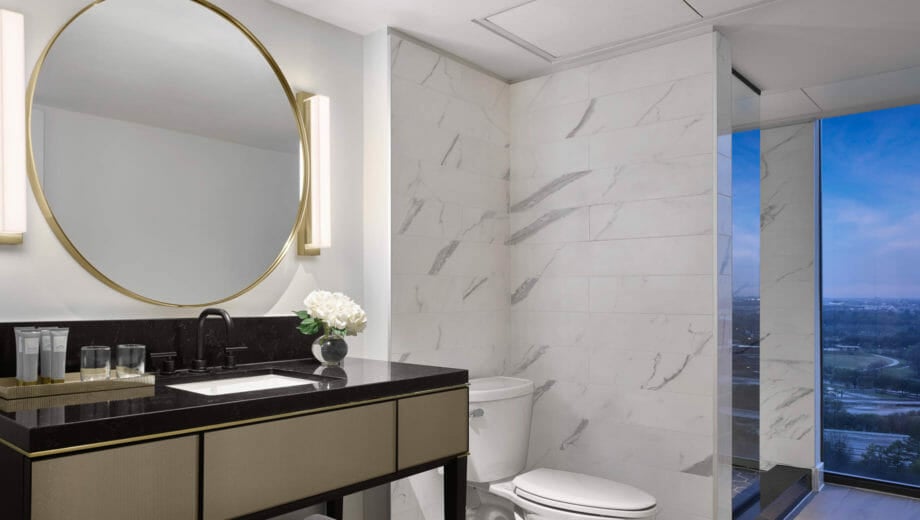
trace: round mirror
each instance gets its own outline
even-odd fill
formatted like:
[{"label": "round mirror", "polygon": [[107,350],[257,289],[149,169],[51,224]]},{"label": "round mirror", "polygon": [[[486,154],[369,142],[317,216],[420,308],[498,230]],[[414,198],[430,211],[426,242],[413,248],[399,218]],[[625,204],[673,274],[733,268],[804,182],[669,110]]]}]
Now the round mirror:
[{"label": "round mirror", "polygon": [[245,293],[272,271],[288,248],[304,205],[303,126],[295,111],[294,96],[279,69],[262,45],[232,17],[204,0],[107,0],[95,2],[76,15],[50,42],[34,71],[27,98],[31,181],[36,197],[54,232],[74,258],[100,280],[126,294],[155,304],[197,306],[220,302]]}]

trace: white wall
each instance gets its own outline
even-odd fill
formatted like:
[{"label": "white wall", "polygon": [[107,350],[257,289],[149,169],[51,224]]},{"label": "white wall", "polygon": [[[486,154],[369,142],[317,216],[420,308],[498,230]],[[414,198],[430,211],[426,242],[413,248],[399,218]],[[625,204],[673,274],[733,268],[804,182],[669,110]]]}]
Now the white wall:
[{"label": "white wall", "polygon": [[368,315],[377,318],[369,321],[365,334],[367,357],[384,360],[388,360],[391,331],[391,287],[392,283],[391,224],[391,202],[390,126],[390,63],[389,38],[386,28],[364,38],[364,195],[363,199],[364,247],[364,293],[365,309]]},{"label": "white wall", "polygon": [[[308,291],[315,287],[341,290],[361,300],[363,296],[362,247],[362,41],[359,36],[263,0],[215,0],[217,4],[238,18],[267,46],[294,88],[330,96],[332,112],[333,216],[333,247],[317,258],[299,258],[289,253],[277,270],[253,291],[224,305],[234,315],[284,314],[298,307]],[[30,194],[27,232],[24,245],[16,247],[0,247],[0,270],[3,286],[0,302],[0,321],[186,316],[196,315],[196,309],[173,309],[149,305],[124,296],[101,284],[75,262],[54,237]],[[30,72],[43,48],[54,33],[73,13],[86,4],[86,0],[0,0],[0,8],[15,10],[26,15],[26,64]],[[362,340],[360,336],[349,341],[353,351],[360,356]]]},{"label": "white wall", "polygon": [[609,478],[643,488],[658,498],[661,520],[710,519],[730,508],[728,484],[718,461],[725,460],[724,416],[719,413],[718,371],[731,368],[718,357],[730,355],[730,334],[716,334],[719,328],[730,330],[730,294],[721,287],[731,279],[720,266],[729,265],[731,223],[730,196],[730,171],[717,171],[717,127],[717,87],[730,72],[727,49],[715,49],[722,38],[713,33],[515,84],[511,91],[511,350],[505,374],[533,379],[537,384],[528,466],[557,468]]}]

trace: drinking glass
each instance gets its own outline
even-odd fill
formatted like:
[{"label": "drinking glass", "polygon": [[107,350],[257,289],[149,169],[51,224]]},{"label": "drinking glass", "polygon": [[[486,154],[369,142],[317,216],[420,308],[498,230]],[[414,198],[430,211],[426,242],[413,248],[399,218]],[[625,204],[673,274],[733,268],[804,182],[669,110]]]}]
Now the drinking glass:
[{"label": "drinking glass", "polygon": [[116,346],[116,373],[118,378],[125,378],[136,377],[144,374],[145,370],[145,345],[139,344],[122,344]]},{"label": "drinking glass", "polygon": [[83,346],[81,349],[81,381],[86,381],[107,380],[110,378],[111,354],[109,346]]}]

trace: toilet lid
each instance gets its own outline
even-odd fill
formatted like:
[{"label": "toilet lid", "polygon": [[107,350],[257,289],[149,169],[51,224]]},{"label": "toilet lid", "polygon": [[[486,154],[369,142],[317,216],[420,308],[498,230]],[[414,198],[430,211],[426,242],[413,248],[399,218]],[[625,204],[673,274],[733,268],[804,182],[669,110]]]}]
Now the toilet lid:
[{"label": "toilet lid", "polygon": [[631,486],[601,478],[571,472],[540,468],[518,476],[512,481],[518,496],[542,505],[574,512],[613,516],[626,512],[636,513],[656,508],[655,498],[643,491]]}]

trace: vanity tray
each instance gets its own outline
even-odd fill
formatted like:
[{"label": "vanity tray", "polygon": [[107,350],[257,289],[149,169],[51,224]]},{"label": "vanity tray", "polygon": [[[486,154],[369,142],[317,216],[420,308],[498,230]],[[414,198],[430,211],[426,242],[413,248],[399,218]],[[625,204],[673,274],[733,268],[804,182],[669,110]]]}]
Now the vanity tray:
[{"label": "vanity tray", "polygon": [[80,381],[80,373],[65,373],[65,383],[43,384],[28,386],[17,386],[16,378],[0,378],[0,399],[9,401],[14,400],[95,392],[148,387],[155,385],[155,374],[145,374],[140,376],[129,378],[89,381]]}]

